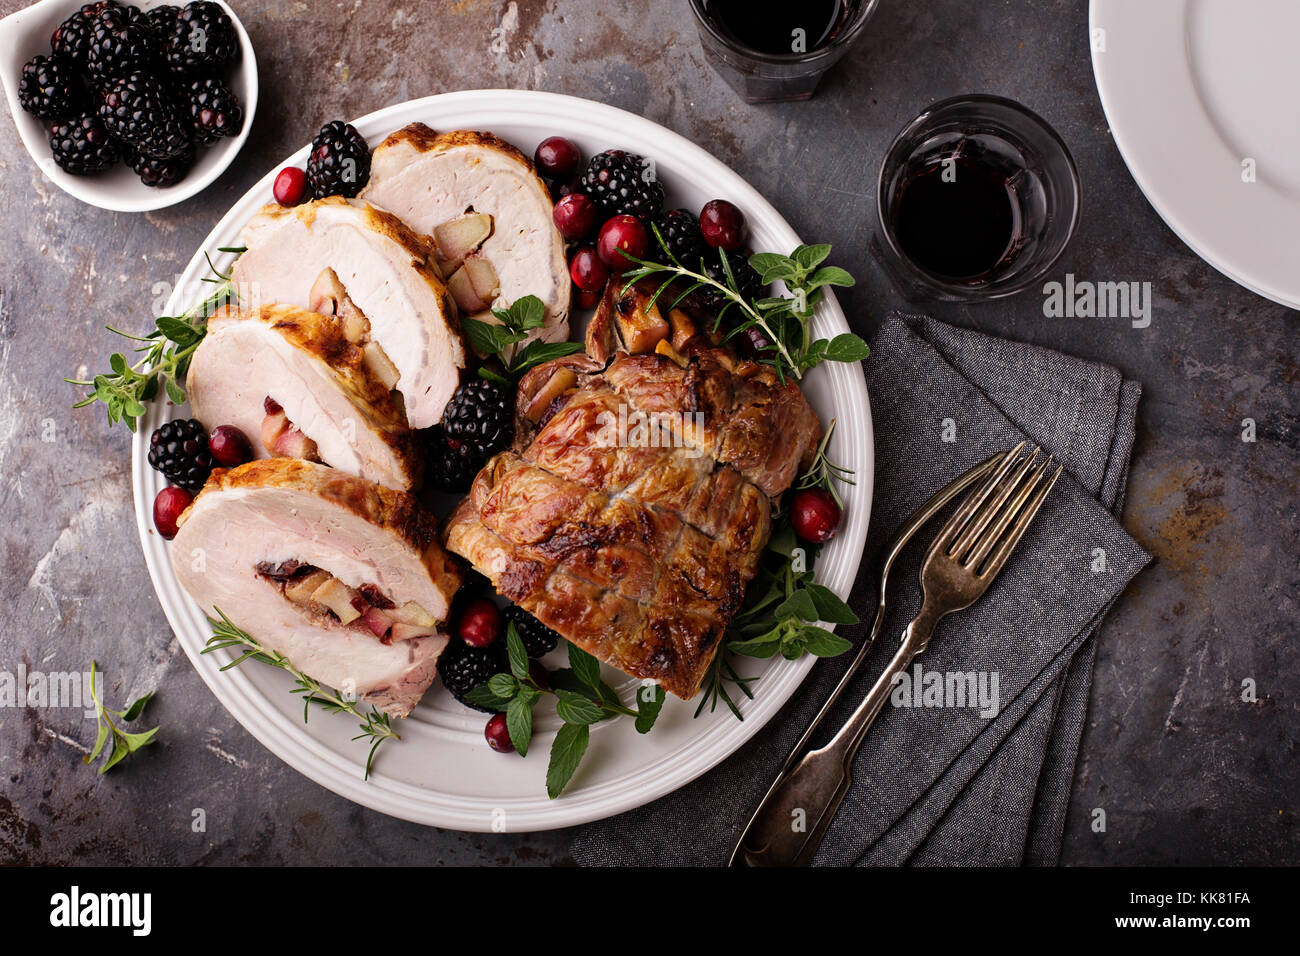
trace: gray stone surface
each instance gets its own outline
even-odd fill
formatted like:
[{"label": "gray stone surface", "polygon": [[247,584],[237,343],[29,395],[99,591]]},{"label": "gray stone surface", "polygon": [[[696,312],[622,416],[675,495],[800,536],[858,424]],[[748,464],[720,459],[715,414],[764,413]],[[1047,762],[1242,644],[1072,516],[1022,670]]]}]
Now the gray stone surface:
[{"label": "gray stone surface", "polygon": [[[1123,522],[1156,558],[1105,623],[1063,857],[1064,863],[1298,863],[1297,562],[1297,315],[1235,286],[1191,253],[1147,205],[1113,146],[1092,80],[1083,0],[907,3],[885,0],[868,32],[811,103],[744,106],[704,63],[684,0],[646,4],[605,0],[288,3],[235,1],[259,53],[263,97],[251,138],[235,165],[202,196],[147,216],[116,214],[82,205],[46,182],[26,155],[6,114],[0,125],[0,476],[2,599],[12,613],[0,629],[0,669],[74,670],[96,657],[107,669],[111,700],[158,687],[149,718],[162,723],[161,743],[103,778],[79,762],[95,727],[75,710],[0,708],[0,862],[101,863],[564,863],[569,833],[473,835],[415,827],[354,806],[283,766],[227,715],[181,654],[154,598],[136,540],[129,494],[129,434],[106,428],[100,409],[69,410],[77,394],[60,379],[100,368],[116,344],[102,325],[147,326],[154,282],[172,279],[228,205],[324,122],[435,92],[478,87],[538,88],[586,96],[640,113],[704,145],[763,191],[806,238],[835,243],[835,259],[861,279],[841,300],[859,331],[869,334],[899,299],[867,255],[875,171],[892,134],[929,101],[965,91],[988,91],[1017,98],[1053,122],[1074,152],[1084,187],[1082,226],[1056,273],[1097,280],[1150,280],[1156,308],[1151,328],[1135,331],[1123,320],[1044,320],[1037,292],[991,305],[933,308],[937,317],[1111,363],[1144,384],[1140,435]],[[1090,810],[1106,809],[1107,833],[1090,832]],[[1259,423],[1256,444],[1239,440],[1246,416]],[[207,833],[191,832],[191,810],[206,809]],[[1245,678],[1256,681],[1258,702],[1240,700]],[[489,52],[493,29],[503,30],[505,52]],[[18,0],[0,0],[0,15],[19,8]]]}]

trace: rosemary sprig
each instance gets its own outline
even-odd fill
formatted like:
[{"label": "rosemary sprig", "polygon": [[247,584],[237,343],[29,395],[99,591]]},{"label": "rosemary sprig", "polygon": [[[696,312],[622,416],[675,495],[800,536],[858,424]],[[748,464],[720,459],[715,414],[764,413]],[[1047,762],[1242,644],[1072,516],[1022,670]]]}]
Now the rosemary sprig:
[{"label": "rosemary sprig", "polygon": [[721,282],[706,274],[702,259],[698,270],[680,262],[656,226],[652,225],[653,233],[668,262],[658,262],[626,256],[635,265],[622,276],[630,284],[653,275],[664,280],[650,298],[648,307],[656,302],[674,281],[684,283],[669,309],[704,287],[723,297],[724,303],[715,320],[715,330],[721,328],[724,316],[734,308],[741,318],[727,334],[728,339],[744,333],[748,328],[757,328],[768,342],[759,360],[774,367],[783,380],[788,376],[799,381],[807,371],[826,361],[852,362],[864,360],[870,352],[866,342],[853,333],[842,333],[829,340],[811,338],[810,322],[827,286],[851,287],[856,281],[842,268],[821,265],[831,252],[831,245],[800,245],[788,256],[767,252],[752,255],[748,261],[766,286],[781,280],[791,294],[750,300],[741,291],[726,253],[717,250],[725,282]]},{"label": "rosemary sprig", "polygon": [[160,727],[155,727],[139,733],[129,733],[118,728],[110,717],[114,716],[127,723],[134,721],[140,716],[153,695],[152,690],[134,701],[123,712],[107,709],[100,698],[96,682],[97,662],[92,661],[90,676],[90,692],[94,705],[98,728],[97,738],[93,749],[83,757],[83,763],[89,765],[97,759],[111,736],[113,747],[108,757],[97,772],[102,775],[122,760],[147,745],[152,743]]},{"label": "rosemary sprig", "polygon": [[[182,404],[187,398],[183,385],[193,352],[204,337],[208,318],[221,306],[238,298],[230,277],[230,262],[225,272],[219,270],[206,252],[205,257],[212,275],[201,279],[219,287],[189,310],[177,316],[160,316],[155,319],[155,329],[146,336],[138,336],[107,325],[109,331],[141,344],[133,350],[142,357],[131,366],[122,352],[110,355],[110,373],[101,373],[88,380],[65,379],[69,384],[92,388],[92,392],[72,407],[79,408],[102,402],[105,406],[110,426],[123,420],[131,431],[135,431],[138,418],[145,413],[145,404],[156,396],[161,385],[173,403]],[[222,247],[217,251],[238,257],[246,247]]]},{"label": "rosemary sprig", "polygon": [[758,680],[758,676],[748,677],[741,677],[734,669],[730,661],[728,648],[724,645],[715,656],[701,686],[700,701],[692,717],[698,718],[707,704],[710,714],[715,711],[719,701],[723,702],[737,720],[745,720],[738,706],[727,691],[726,684],[733,684],[750,699],[754,699],[754,694],[748,685]]},{"label": "rosemary sprig", "polygon": [[856,485],[854,478],[855,472],[835,463],[828,457],[827,450],[838,420],[832,419],[820,442],[811,465],[794,485],[795,489],[822,488],[829,492],[839,506],[843,508],[843,501],[836,486],[837,483]]},{"label": "rosemary sprig", "polygon": [[360,733],[353,740],[367,739],[372,742],[365,765],[364,778],[368,780],[377,750],[382,743],[389,739],[400,740],[400,735],[392,728],[390,716],[374,708],[363,714],[355,702],[327,690],[318,681],[295,668],[289,660],[277,652],[266,648],[250,635],[238,627],[218,608],[214,608],[221,620],[208,618],[214,632],[201,653],[205,654],[222,649],[243,649],[237,658],[219,668],[225,671],[252,660],[283,669],[295,678],[295,685],[291,693],[304,695],[304,722],[308,721],[311,705],[316,704],[329,713],[345,712],[360,720]]}]

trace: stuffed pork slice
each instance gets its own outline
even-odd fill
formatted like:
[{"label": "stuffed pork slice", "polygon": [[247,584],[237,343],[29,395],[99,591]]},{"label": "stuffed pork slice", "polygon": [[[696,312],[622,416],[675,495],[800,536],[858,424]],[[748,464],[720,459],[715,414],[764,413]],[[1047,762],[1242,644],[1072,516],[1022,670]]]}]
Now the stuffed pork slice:
[{"label": "stuffed pork slice", "polygon": [[448,639],[438,631],[461,579],[455,565],[437,541],[436,522],[411,496],[316,463],[279,458],[252,462],[230,470],[217,469],[184,515],[170,551],[173,567],[182,586],[208,615],[215,617],[217,608],[266,647],[285,656],[299,669],[323,683],[350,692],[392,716],[407,716],[433,681],[438,658]]},{"label": "stuffed pork slice", "polygon": [[494,270],[499,298],[509,304],[526,295],[536,295],[546,307],[546,322],[531,336],[553,342],[567,339],[571,284],[565,254],[565,241],[554,224],[551,195],[527,158],[519,150],[490,133],[463,130],[438,133],[417,122],[390,134],[374,151],[369,182],[359,197],[397,215],[416,231],[433,236],[453,236],[458,242],[463,231],[447,224],[464,221],[471,245],[480,234],[474,231],[480,219],[467,220],[467,214],[490,217],[492,229],[465,260],[466,248],[443,249],[448,285],[456,285],[458,263],[486,260]]},{"label": "stuffed pork slice", "polygon": [[[348,341],[338,319],[280,303],[251,311],[224,309],[210,319],[206,336],[193,355],[186,381],[194,417],[211,426],[226,424],[237,426],[251,442],[255,457],[313,457],[346,472],[398,490],[407,490],[419,483],[420,463],[413,437],[388,388],[372,372],[363,349]],[[281,411],[267,411],[268,400]]]},{"label": "stuffed pork slice", "polygon": [[259,302],[288,304],[311,309],[321,277],[331,270],[352,305],[365,317],[368,340],[376,344],[398,373],[394,388],[401,394],[410,426],[419,429],[436,424],[458,383],[465,356],[456,309],[432,259],[432,243],[392,215],[362,202],[332,197],[289,208],[271,204],[252,218],[240,234],[246,250],[235,263],[232,281]]}]

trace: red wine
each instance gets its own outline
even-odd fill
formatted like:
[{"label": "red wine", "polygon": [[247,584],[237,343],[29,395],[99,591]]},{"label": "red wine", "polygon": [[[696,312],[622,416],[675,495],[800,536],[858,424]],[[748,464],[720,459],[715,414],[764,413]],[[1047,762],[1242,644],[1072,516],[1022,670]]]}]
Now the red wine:
[{"label": "red wine", "polygon": [[1016,252],[1020,222],[1019,205],[1007,170],[998,165],[963,156],[941,158],[932,156],[922,165],[909,171],[900,182],[894,209],[894,228],[901,251],[919,267],[943,278],[973,279],[990,273]]},{"label": "red wine", "polygon": [[763,54],[776,55],[799,55],[812,52],[830,41],[847,18],[851,5],[850,0],[708,0],[706,8],[708,14],[721,31],[743,46]]}]

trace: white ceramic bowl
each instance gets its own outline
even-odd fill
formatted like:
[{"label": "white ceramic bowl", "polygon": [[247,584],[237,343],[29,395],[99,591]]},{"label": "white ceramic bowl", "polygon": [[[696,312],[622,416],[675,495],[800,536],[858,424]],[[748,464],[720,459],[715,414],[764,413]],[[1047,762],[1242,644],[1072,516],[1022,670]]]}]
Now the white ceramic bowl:
[{"label": "white ceramic bowl", "polygon": [[[189,173],[175,185],[163,188],[148,187],[124,164],[97,175],[74,176],[61,170],[53,160],[49,144],[49,122],[22,110],[16,95],[23,65],[35,55],[49,55],[51,35],[61,22],[82,6],[83,0],[42,0],[0,21],[0,73],[14,122],[27,150],[46,177],[65,192],[90,205],[122,212],[142,212],[174,205],[200,192],[225,170],[243,146],[253,122],[258,98],[257,60],[250,40],[236,13],[222,0],[214,0],[230,14],[239,40],[241,57],[227,81],[244,108],[243,127],[237,137],[223,137],[209,147],[200,147],[196,163]],[[146,10],[162,4],[156,0],[148,0],[135,4]]]},{"label": "white ceramic bowl", "polygon": [[[400,726],[403,740],[384,744],[368,783],[361,779],[366,746],[354,740],[355,720],[314,712],[308,724],[285,672],[253,663],[222,673],[227,654],[200,654],[212,631],[198,605],[181,589],[170,562],[169,547],[152,526],[152,501],[166,482],[147,463],[148,435],[166,419],[188,416],[188,406],[176,407],[161,399],[150,404],[133,441],[132,468],[137,525],[146,560],[161,606],[195,668],[229,712],[272,752],[309,777],[352,801],[409,821],[469,831],[530,831],[586,823],[638,806],[682,786],[727,757],[778,714],[815,663],[810,656],[797,661],[736,659],[741,673],[759,677],[753,701],[737,696],[745,721],[736,721],[723,707],[692,720],[696,703],[669,698],[652,733],[639,736],[626,716],[593,726],[589,749],[571,785],[559,799],[548,800],[544,787],[549,748],[560,723],[553,709],[537,711],[534,742],[526,758],[496,754],[483,743],[484,716],[457,703],[438,685]],[[497,133],[528,154],[544,138],[557,134],[572,137],[587,156],[614,146],[654,158],[671,206],[701,207],[709,199],[724,197],[744,209],[754,249],[789,251],[800,239],[772,205],[741,177],[698,146],[644,118],[596,102],[548,93],[481,89],[445,94],[391,106],[353,121],[373,147],[394,130],[417,120],[439,130],[480,129]],[[846,597],[856,578],[867,532],[873,486],[874,451],[869,399],[861,366],[827,362],[804,379],[805,393],[824,421],[838,420],[829,451],[832,460],[855,471],[857,484],[842,488],[847,506],[844,524],[816,561],[817,580]],[[165,310],[171,315],[192,305],[208,266],[203,251],[215,252],[236,243],[241,226],[269,200],[272,182],[281,165],[304,165],[310,147],[305,145],[276,166],[231,207],[192,259]],[[850,331],[846,317],[831,294],[817,308],[812,329],[819,338]],[[606,667],[604,676],[626,701],[632,699],[637,681]]]}]

